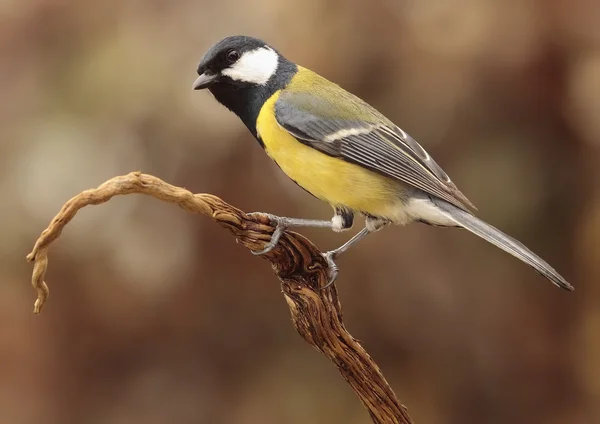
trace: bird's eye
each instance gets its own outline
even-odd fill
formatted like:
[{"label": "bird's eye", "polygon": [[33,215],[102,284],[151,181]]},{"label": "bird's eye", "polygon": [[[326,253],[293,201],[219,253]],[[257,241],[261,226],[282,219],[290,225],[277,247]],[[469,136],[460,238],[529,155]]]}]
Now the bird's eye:
[{"label": "bird's eye", "polygon": [[239,58],[239,52],[235,50],[229,50],[226,54],[226,58],[228,61],[228,62],[232,63],[236,62]]}]

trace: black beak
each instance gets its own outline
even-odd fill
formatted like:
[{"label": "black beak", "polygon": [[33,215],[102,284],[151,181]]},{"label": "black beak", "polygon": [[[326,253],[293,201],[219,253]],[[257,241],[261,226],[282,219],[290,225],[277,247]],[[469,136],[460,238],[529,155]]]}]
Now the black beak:
[{"label": "black beak", "polygon": [[205,73],[200,74],[198,78],[194,81],[193,85],[193,89],[195,90],[199,90],[207,88],[217,81],[218,77],[218,74],[213,74],[208,71],[203,72]]}]

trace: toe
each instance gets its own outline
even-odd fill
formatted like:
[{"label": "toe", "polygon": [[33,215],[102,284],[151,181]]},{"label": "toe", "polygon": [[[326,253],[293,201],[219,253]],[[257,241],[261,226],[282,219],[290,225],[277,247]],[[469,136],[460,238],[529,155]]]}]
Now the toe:
[{"label": "toe", "polygon": [[275,246],[276,245],[270,242],[269,242],[264,249],[258,250],[251,250],[251,253],[256,256],[262,255],[267,253],[271,251]]},{"label": "toe", "polygon": [[334,261],[336,251],[330,251],[323,254],[324,257],[328,265],[328,276],[329,278],[327,284],[320,289],[326,289],[334,283],[337,278],[339,271],[337,266]]}]

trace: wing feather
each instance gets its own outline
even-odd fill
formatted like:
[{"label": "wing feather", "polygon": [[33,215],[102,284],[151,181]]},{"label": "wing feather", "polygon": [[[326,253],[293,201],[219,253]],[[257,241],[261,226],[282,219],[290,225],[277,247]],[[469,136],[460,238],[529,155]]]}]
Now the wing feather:
[{"label": "wing feather", "polygon": [[[327,154],[364,167],[385,176],[396,179],[444,200],[464,210],[475,207],[458,189],[443,170],[415,140],[380,114],[370,106],[345,91],[346,96],[353,96],[349,100],[358,99],[366,108],[367,116],[358,115],[364,109],[345,107],[336,114],[335,105],[328,103],[321,97],[304,93],[297,95],[292,92],[283,92],[275,104],[275,114],[278,123],[299,141]],[[320,109],[327,107],[327,113],[320,117],[310,112],[315,108]]]}]

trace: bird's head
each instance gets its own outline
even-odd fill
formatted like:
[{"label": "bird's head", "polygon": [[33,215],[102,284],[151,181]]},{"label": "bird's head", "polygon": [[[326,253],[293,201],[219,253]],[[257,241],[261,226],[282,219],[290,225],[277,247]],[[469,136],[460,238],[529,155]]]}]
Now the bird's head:
[{"label": "bird's head", "polygon": [[193,90],[207,89],[213,94],[217,101],[239,116],[252,133],[257,136],[255,125],[259,113],[266,100],[276,92],[286,86],[298,70],[298,66],[283,57],[274,49],[261,40],[245,36],[231,36],[220,41],[213,46],[204,54],[197,68],[198,77],[193,84]]},{"label": "bird's head", "polygon": [[276,75],[282,58],[275,50],[259,39],[245,36],[232,36],[219,41],[206,52],[199,64],[197,70],[199,76],[193,83],[193,90],[199,90],[217,85],[228,85],[240,87],[251,86],[264,86]]}]

